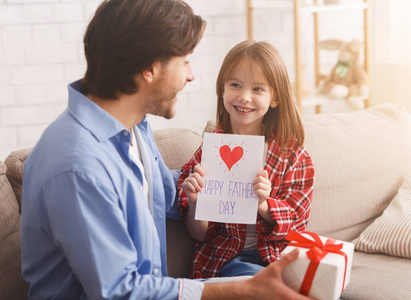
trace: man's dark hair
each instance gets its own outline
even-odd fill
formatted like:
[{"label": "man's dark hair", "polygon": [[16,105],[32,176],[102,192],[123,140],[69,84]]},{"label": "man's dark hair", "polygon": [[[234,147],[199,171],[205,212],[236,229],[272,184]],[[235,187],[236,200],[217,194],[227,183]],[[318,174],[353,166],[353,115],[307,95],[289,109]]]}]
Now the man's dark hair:
[{"label": "man's dark hair", "polygon": [[205,27],[205,23],[200,16],[195,15],[190,7],[184,2],[180,0],[105,0],[98,8],[87,29],[84,38],[84,45],[87,64],[87,70],[82,82],[82,92],[91,94],[106,99],[116,99],[117,93],[132,94],[139,90],[135,80],[134,76],[149,68],[154,62],[159,61],[166,63],[172,56],[184,56],[192,52],[201,39]]}]

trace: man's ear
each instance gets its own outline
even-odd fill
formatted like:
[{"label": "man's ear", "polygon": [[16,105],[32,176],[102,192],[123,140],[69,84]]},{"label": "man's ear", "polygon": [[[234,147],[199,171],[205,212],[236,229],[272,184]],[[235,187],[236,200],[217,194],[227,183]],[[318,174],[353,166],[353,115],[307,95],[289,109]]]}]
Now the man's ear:
[{"label": "man's ear", "polygon": [[148,68],[142,72],[142,76],[144,80],[148,83],[149,83],[153,82],[156,77],[161,73],[161,63],[158,61],[156,61]]}]

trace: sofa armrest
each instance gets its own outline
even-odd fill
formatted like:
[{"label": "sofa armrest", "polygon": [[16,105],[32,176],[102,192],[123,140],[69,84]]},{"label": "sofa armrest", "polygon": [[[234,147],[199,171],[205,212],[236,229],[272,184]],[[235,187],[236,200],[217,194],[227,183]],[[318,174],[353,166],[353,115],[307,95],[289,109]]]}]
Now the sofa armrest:
[{"label": "sofa armrest", "polygon": [[24,280],[21,273],[21,261],[20,238],[20,220],[19,207],[12,187],[6,175],[8,171],[5,164],[0,160],[0,246],[0,299],[27,299],[28,285]]},{"label": "sofa armrest", "polygon": [[32,148],[25,148],[27,149],[18,150],[11,153],[6,159],[4,163],[7,167],[6,175],[11,185],[18,202],[19,208],[21,211],[21,199],[22,181],[24,170],[24,163]]}]

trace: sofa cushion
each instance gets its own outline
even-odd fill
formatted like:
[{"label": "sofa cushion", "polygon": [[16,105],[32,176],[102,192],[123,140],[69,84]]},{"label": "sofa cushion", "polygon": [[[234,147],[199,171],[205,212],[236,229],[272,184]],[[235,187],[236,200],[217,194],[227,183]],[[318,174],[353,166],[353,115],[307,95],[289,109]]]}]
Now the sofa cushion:
[{"label": "sofa cushion", "polygon": [[23,279],[21,273],[20,229],[20,220],[19,207],[15,196],[11,186],[6,176],[6,167],[0,160],[0,239],[1,243],[0,260],[0,298],[13,300],[18,299],[27,299],[28,285]]},{"label": "sofa cushion", "polygon": [[411,118],[407,111],[398,105],[384,104],[360,111],[351,113],[331,113],[304,117],[306,137],[305,147],[312,158],[316,174],[316,182],[312,202],[312,208],[307,230],[315,232],[321,235],[349,241],[353,240],[379,216],[393,199],[411,168]]},{"label": "sofa cushion", "polygon": [[393,200],[380,217],[375,220],[358,238],[354,240],[355,246],[357,250],[373,253],[383,253],[400,257],[411,258],[411,177],[404,182],[404,183]]},{"label": "sofa cushion", "polygon": [[411,287],[408,282],[411,277],[411,259],[400,258],[381,254],[373,254],[358,252],[354,252],[353,262],[350,280],[341,297],[344,300],[369,300],[382,299],[399,300],[410,299],[411,291]]},{"label": "sofa cushion", "polygon": [[24,169],[24,163],[29,153],[31,152],[32,148],[28,148],[26,149],[18,150],[11,153],[6,159],[4,163],[7,167],[7,172],[6,174],[16,196],[18,204],[21,209],[21,197],[22,181]]}]

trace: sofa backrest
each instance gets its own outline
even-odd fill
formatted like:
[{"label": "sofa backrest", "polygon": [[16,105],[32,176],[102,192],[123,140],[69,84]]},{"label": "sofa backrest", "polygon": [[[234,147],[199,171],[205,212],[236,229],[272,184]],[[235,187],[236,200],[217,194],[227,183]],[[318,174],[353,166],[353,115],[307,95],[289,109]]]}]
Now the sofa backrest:
[{"label": "sofa backrest", "polygon": [[312,158],[316,172],[316,183],[313,196],[311,215],[307,230],[326,236],[342,240],[350,241],[357,237],[377,217],[381,214],[395,196],[405,177],[411,173],[411,121],[410,114],[402,107],[391,104],[384,104],[360,111],[340,114],[333,113],[308,116],[304,118],[306,136],[305,147]]},{"label": "sofa backrest", "polygon": [[6,171],[7,169],[4,163],[0,161],[0,298],[3,300],[14,300],[27,299],[28,285],[23,279],[21,273],[20,230],[20,220],[19,207],[14,192],[6,176]]}]

